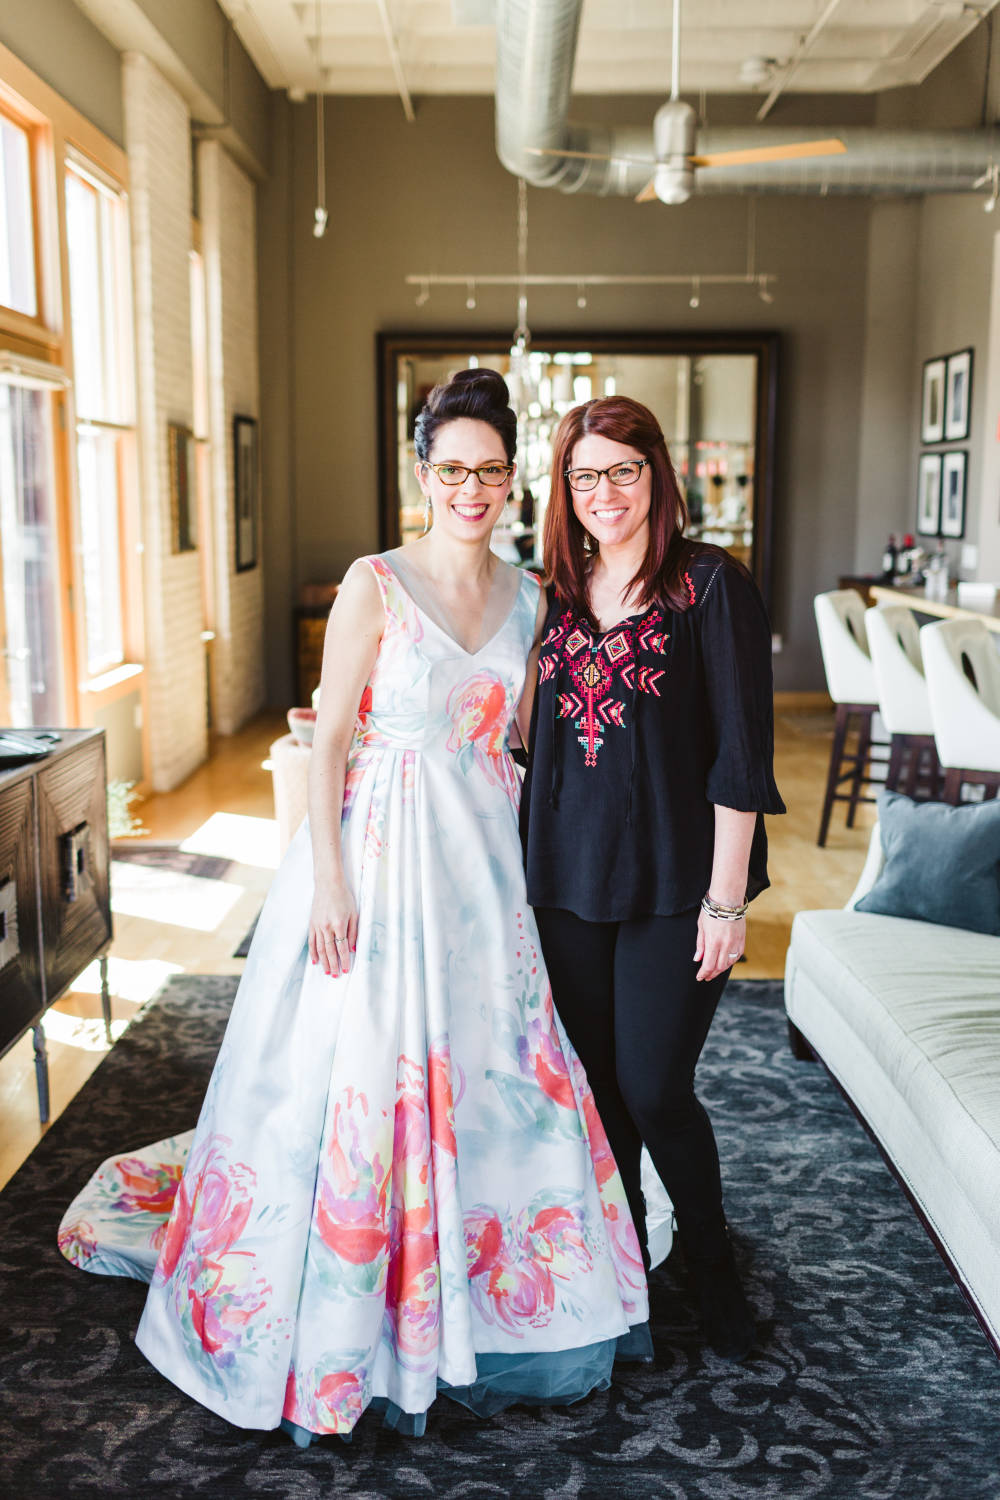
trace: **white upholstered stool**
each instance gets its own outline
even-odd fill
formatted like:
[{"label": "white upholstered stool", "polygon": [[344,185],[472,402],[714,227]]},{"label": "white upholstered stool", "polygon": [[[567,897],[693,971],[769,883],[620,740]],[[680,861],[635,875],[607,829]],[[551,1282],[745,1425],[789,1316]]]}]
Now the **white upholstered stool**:
[{"label": "white upholstered stool", "polygon": [[905,606],[890,605],[885,607],[868,609],[865,615],[867,637],[875,678],[881,716],[891,737],[891,747],[886,782],[887,789],[901,791],[914,798],[922,793],[932,799],[938,795],[940,771],[933,732],[929,697],[923,669],[918,628],[913,611]]},{"label": "white upholstered stool", "polygon": [[959,803],[963,784],[984,785],[986,798],[995,796],[1000,788],[1000,654],[987,626],[974,619],[950,619],[921,627],[920,640],[938,757],[944,769],[944,801]]},{"label": "white upholstered stool", "polygon": [[[872,719],[878,707],[878,693],[867,641],[864,602],[856,591],[849,589],[832,591],[815,596],[814,607],[828,690],[836,708],[835,728],[818,840],[820,847],[825,844],[833,803],[839,800],[848,802],[847,826],[852,827],[858,802],[875,800],[862,795],[862,788],[870,779],[868,774],[872,737]],[[853,752],[848,751],[847,742],[853,720],[857,731],[857,745]],[[850,791],[842,792],[837,789],[845,781],[850,783]]]}]

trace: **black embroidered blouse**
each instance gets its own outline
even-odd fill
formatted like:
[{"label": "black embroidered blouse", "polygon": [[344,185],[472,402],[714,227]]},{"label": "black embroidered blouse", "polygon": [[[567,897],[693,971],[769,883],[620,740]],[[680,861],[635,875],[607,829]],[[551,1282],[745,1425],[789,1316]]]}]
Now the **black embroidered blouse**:
[{"label": "black embroidered blouse", "polygon": [[520,817],[526,864],[528,901],[534,906],[565,908],[590,921],[620,921],[651,914],[670,915],[696,906],[709,886],[714,852],[714,805],[758,813],[750,860],[747,895],[750,900],[768,886],[766,836],[762,814],[786,811],[773,778],[773,703],[770,627],[759,591],[743,570],[714,551],[697,555],[684,576],[691,607],[680,612],[659,604],[597,634],[554,599],[545,624]]}]

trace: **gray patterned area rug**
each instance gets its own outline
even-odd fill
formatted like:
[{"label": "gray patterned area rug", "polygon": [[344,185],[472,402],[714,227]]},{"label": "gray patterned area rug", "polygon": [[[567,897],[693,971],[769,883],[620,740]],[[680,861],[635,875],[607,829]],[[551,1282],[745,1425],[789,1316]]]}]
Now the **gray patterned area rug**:
[{"label": "gray patterned area rug", "polygon": [[54,1239],[64,1206],[101,1159],[193,1124],[234,993],[234,978],[175,977],[145,1009],[0,1197],[0,1494],[37,1500],[58,1496],[348,1496],[368,1500],[426,1496],[449,1500],[605,1500],[609,1495],[687,1500],[998,1500],[1000,1493],[1000,1366],[891,1175],[821,1068],[793,1060],[788,1052],[779,984],[731,982],[700,1069],[700,1092],[718,1128],[732,1226],[761,1329],[760,1352],[741,1368],[723,1363],[702,1347],[678,1271],[669,1262],[651,1278],[656,1364],[622,1371],[610,1389],[568,1409],[514,1409],[486,1423],[446,1401],[435,1404],[424,1439],[406,1440],[365,1419],[350,1446],[331,1438],[302,1453],[281,1434],[237,1430],[182,1395],[148,1366],[131,1341],[145,1295],[141,1284],[89,1276],[61,1260]]}]

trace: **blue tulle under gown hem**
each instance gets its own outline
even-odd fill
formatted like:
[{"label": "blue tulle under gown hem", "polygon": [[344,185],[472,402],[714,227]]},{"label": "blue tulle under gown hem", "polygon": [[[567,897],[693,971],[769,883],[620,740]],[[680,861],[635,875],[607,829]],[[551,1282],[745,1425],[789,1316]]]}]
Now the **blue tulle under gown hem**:
[{"label": "blue tulle under gown hem", "polygon": [[[489,1418],[513,1405],[572,1405],[594,1392],[610,1388],[613,1364],[652,1362],[653,1346],[648,1322],[634,1326],[617,1339],[602,1340],[579,1348],[548,1353],[519,1355],[489,1354],[476,1356],[477,1378],[473,1384],[457,1387],[438,1381],[438,1394],[467,1407],[479,1417]],[[407,1437],[422,1437],[426,1429],[427,1412],[407,1413],[386,1398],[375,1398],[368,1409],[382,1415],[383,1425]],[[299,1447],[307,1447],[322,1436],[283,1417],[280,1426]],[[350,1441],[353,1433],[344,1433],[341,1440]]]}]

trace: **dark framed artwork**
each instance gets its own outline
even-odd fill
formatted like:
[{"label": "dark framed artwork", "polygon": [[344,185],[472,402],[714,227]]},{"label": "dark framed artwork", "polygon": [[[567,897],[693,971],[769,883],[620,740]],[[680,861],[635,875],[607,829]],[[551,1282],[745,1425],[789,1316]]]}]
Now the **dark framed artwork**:
[{"label": "dark framed artwork", "polygon": [[945,423],[945,393],[947,360],[942,357],[925,361],[923,366],[920,440],[924,445],[944,441]]},{"label": "dark framed artwork", "polygon": [[942,454],[941,503],[940,533],[943,537],[960,538],[964,536],[965,520],[967,465],[967,454],[963,449]]},{"label": "dark framed artwork", "polygon": [[920,454],[918,481],[917,533],[927,536],[936,536],[939,532],[941,516],[942,469],[942,456],[940,452]]},{"label": "dark framed artwork", "polygon": [[171,551],[176,554],[197,549],[196,511],[197,481],[196,441],[191,430],[185,426],[169,423],[168,429],[169,482],[171,529]]},{"label": "dark framed artwork", "polygon": [[235,569],[238,573],[254,568],[258,560],[259,462],[258,422],[252,417],[237,415],[233,418],[234,456]]},{"label": "dark framed artwork", "polygon": [[948,442],[963,441],[969,437],[970,421],[973,350],[968,348],[948,356],[945,390],[944,440]]}]

